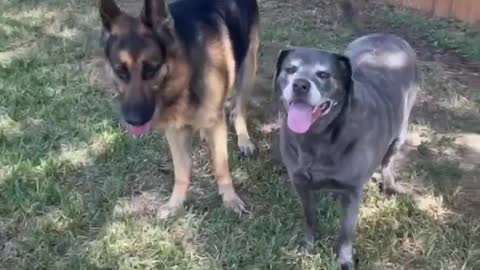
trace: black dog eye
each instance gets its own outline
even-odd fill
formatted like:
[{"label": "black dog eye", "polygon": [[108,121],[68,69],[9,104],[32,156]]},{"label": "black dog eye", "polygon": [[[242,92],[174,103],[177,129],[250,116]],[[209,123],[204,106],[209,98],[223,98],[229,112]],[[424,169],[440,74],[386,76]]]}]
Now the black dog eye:
[{"label": "black dog eye", "polygon": [[316,76],[322,79],[329,79],[331,75],[330,73],[322,71],[318,71],[317,73],[316,71]]},{"label": "black dog eye", "polygon": [[121,64],[114,67],[114,71],[119,78],[125,82],[127,82],[129,79],[129,73],[128,69],[125,64]]},{"label": "black dog eye", "polygon": [[290,66],[286,68],[285,67],[285,71],[289,74],[292,74],[296,72],[298,69],[298,67],[294,66]]},{"label": "black dog eye", "polygon": [[156,75],[160,68],[160,64],[156,63],[144,63],[143,65],[142,72],[142,76],[143,80],[147,80],[151,79]]}]

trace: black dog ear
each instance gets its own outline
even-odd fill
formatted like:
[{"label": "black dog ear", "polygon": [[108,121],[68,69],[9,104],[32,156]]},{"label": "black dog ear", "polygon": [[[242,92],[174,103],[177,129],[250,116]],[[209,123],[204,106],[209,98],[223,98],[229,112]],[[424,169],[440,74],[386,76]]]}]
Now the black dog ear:
[{"label": "black dog ear", "polygon": [[352,75],[352,69],[350,60],[347,56],[339,54],[335,54],[335,56],[339,64],[341,70],[341,74],[343,74],[343,81],[344,79],[346,89],[350,89],[353,83]]},{"label": "black dog ear", "polygon": [[102,22],[104,28],[107,32],[111,32],[113,23],[122,13],[122,12],[115,2],[114,0],[97,0],[97,4]]},{"label": "black dog ear", "polygon": [[175,34],[174,23],[169,10],[169,6],[168,1],[164,0],[145,0],[144,5],[140,17],[143,23],[153,31],[158,37],[162,39],[162,42],[165,42],[168,47],[173,44],[175,40]]},{"label": "black dog ear", "polygon": [[281,68],[285,59],[288,55],[293,49],[289,48],[288,49],[284,49],[279,52],[277,57],[275,71],[273,79],[273,90],[276,91],[276,81],[279,74],[281,70]]}]

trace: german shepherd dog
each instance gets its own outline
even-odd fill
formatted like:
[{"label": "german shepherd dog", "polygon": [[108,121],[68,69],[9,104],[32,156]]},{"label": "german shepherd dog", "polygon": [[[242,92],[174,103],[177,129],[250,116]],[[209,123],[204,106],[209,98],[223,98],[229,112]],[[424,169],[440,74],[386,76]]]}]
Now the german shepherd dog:
[{"label": "german shepherd dog", "polygon": [[122,116],[129,133],[136,135],[146,134],[152,128],[164,129],[173,161],[175,182],[169,201],[160,209],[159,218],[169,217],[181,207],[186,198],[191,176],[191,146],[193,133],[199,131],[205,136],[212,156],[216,181],[225,206],[240,214],[245,210],[244,202],[237,196],[233,186],[228,161],[226,116],[224,107],[231,90],[236,89],[233,97],[230,118],[236,131],[238,147],[243,154],[248,155],[255,151],[255,147],[250,138],[246,123],[246,103],[256,75],[259,40],[258,28],[259,20],[258,4],[256,0],[181,0],[170,3],[165,0],[145,0],[141,13],[137,18],[122,12],[113,0],[98,0],[98,6],[105,34],[105,55],[108,60],[118,97]]}]

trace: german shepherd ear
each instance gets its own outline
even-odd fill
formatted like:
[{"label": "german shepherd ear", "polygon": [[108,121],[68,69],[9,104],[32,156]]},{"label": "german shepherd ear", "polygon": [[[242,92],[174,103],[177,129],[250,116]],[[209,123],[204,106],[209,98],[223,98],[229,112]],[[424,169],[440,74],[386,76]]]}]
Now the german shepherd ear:
[{"label": "german shepherd ear", "polygon": [[343,77],[342,78],[345,84],[346,89],[350,90],[351,87],[353,83],[352,75],[352,69],[350,60],[347,56],[339,54],[334,54],[335,57],[339,64],[340,70]]},{"label": "german shepherd ear", "polygon": [[97,0],[97,4],[104,29],[109,32],[111,31],[112,27],[113,24],[117,17],[119,17],[122,13],[122,12],[115,2],[114,0]]},{"label": "german shepherd ear", "polygon": [[278,54],[276,62],[275,71],[273,79],[273,89],[276,93],[277,89],[276,84],[277,78],[281,70],[281,68],[285,59],[292,50],[293,52],[293,49],[292,48],[288,48],[280,51]]},{"label": "german shepherd ear", "polygon": [[168,1],[164,0],[145,0],[143,9],[141,13],[140,17],[143,23],[148,27],[168,46],[173,45],[175,41],[175,32],[173,19],[170,14]]}]

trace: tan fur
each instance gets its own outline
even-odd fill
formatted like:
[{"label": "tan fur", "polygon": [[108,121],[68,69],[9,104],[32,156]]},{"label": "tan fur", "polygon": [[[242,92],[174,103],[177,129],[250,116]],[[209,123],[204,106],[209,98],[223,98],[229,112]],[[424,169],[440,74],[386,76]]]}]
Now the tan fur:
[{"label": "tan fur", "polygon": [[209,60],[209,64],[205,68],[205,97],[202,105],[199,109],[193,122],[193,125],[197,128],[210,128],[219,121],[221,121],[221,115],[224,114],[224,102],[229,91],[233,88],[233,84],[235,77],[235,64],[233,58],[233,54],[231,45],[227,35],[226,29],[223,29],[220,36],[212,37],[209,45],[207,49],[207,53]]},{"label": "tan fur", "polygon": [[153,120],[157,123],[157,127],[164,129],[169,127],[180,128],[191,124],[193,118],[194,112],[192,107],[189,103],[189,97],[188,86],[192,71],[185,58],[185,57],[181,51],[175,51],[173,54],[169,55],[166,64],[167,71],[164,77],[159,79],[167,82],[162,86],[162,96],[158,97],[173,101],[171,105],[164,109],[160,115],[157,114]]},{"label": "tan fur", "polygon": [[224,109],[223,107],[228,91],[233,88],[233,83],[235,80],[235,64],[233,58],[233,52],[226,31],[220,35],[210,37],[209,45],[207,49],[208,60],[203,68],[205,82],[204,97],[199,107],[189,104],[189,100],[188,85],[192,67],[188,66],[184,55],[178,50],[176,54],[169,57],[167,65],[172,68],[167,75],[167,83],[164,87],[162,98],[166,97],[177,100],[172,105],[164,110],[158,118],[157,123],[162,128],[173,126],[179,128],[186,125],[191,126],[195,129],[206,129],[210,128],[217,123]]},{"label": "tan fur", "polygon": [[211,128],[207,130],[207,139],[212,156],[214,167],[214,174],[219,190],[219,194],[221,194],[223,198],[224,204],[228,207],[240,212],[245,211],[243,202],[237,195],[234,189],[231,178],[228,159],[227,138],[227,128],[224,114],[223,113],[218,122]]},{"label": "tan fur", "polygon": [[168,128],[165,132],[172,158],[174,167],[174,187],[168,202],[160,210],[160,218],[165,218],[182,205],[187,196],[188,188],[190,183],[192,163],[191,154],[191,138],[192,134],[191,129],[185,128],[178,129],[174,128]]},{"label": "tan fur", "polygon": [[237,144],[242,151],[254,151],[255,147],[251,141],[246,122],[247,107],[248,99],[253,89],[257,70],[257,54],[259,46],[259,36],[258,29],[254,28],[250,34],[250,38],[251,42],[245,61],[242,66],[240,71],[240,75],[237,79],[236,85],[238,93],[235,97],[234,106],[231,117],[237,136]]},{"label": "tan fur", "polygon": [[132,55],[126,50],[123,50],[119,52],[119,58],[121,61],[122,62],[129,67],[132,67],[134,64],[134,59]]},{"label": "tan fur", "polygon": [[227,28],[223,25],[221,28],[221,33],[208,49],[208,53],[212,61],[213,65],[217,66],[220,68],[224,69],[227,85],[227,91],[224,95],[228,94],[233,88],[236,77],[235,70],[235,63],[233,49],[231,42],[229,38]]}]

